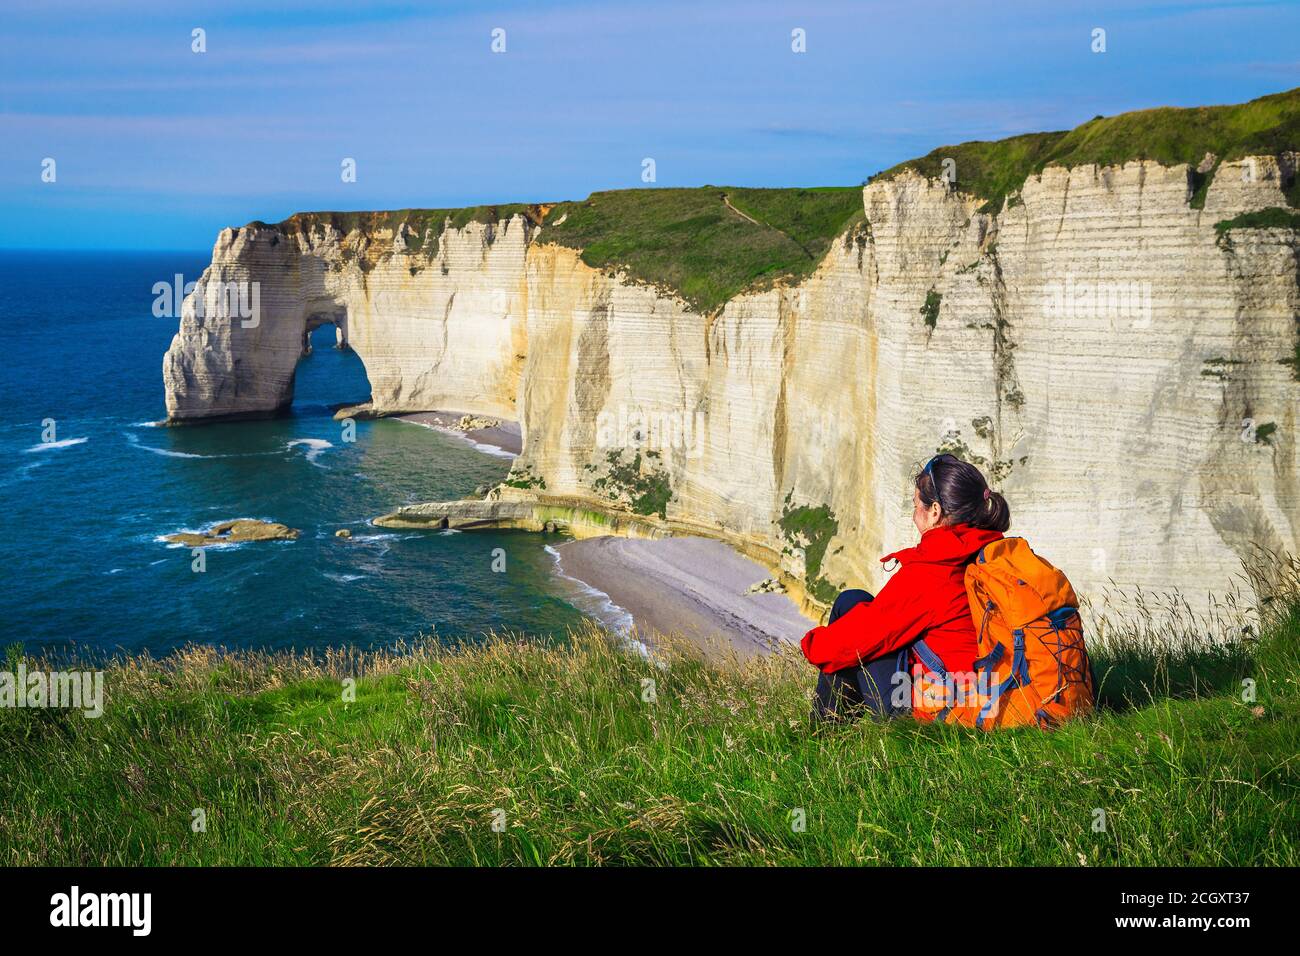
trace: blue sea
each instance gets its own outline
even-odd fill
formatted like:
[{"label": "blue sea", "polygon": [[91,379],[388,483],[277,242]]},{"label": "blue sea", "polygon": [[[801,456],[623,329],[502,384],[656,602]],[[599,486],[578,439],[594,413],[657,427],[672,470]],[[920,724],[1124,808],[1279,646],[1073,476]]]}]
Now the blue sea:
[{"label": "blue sea", "polygon": [[[153,316],[154,283],[197,279],[209,259],[205,253],[48,253],[0,251],[0,312],[5,344],[0,382],[0,491],[4,503],[0,525],[0,617],[8,626],[0,646],[17,643],[62,658],[137,651],[160,655],[191,643],[266,649],[316,650],[332,646],[386,647],[423,636],[475,638],[492,629],[557,637],[582,620],[591,595],[558,576],[542,535],[392,530],[371,527],[369,520],[404,503],[459,497],[506,476],[510,459],[483,453],[461,438],[397,420],[358,421],[354,443],[344,442],[329,405],[366,399],[370,389],[358,356],[332,348],[332,327],[324,327],[298,368],[292,413],[277,420],[158,428],[165,413],[161,366],[178,320]],[[297,540],[206,548],[206,571],[193,571],[191,550],[162,542],[161,536],[243,516],[282,522],[303,532]],[[492,570],[496,547],[506,551],[505,573]],[[334,536],[340,527],[352,531],[351,540]]]}]

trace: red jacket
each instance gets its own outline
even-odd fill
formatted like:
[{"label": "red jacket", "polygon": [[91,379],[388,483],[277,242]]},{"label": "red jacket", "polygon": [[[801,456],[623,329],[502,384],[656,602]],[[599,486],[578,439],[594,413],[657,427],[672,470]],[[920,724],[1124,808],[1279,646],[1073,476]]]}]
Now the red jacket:
[{"label": "red jacket", "polygon": [[855,606],[834,623],[809,630],[800,643],[806,659],[827,673],[876,659],[924,637],[926,645],[940,657],[947,671],[972,671],[976,652],[976,635],[964,584],[964,569],[985,545],[1003,537],[1002,533],[962,524],[936,527],[924,532],[918,545],[883,557],[882,563],[896,558],[900,565],[873,601]]}]

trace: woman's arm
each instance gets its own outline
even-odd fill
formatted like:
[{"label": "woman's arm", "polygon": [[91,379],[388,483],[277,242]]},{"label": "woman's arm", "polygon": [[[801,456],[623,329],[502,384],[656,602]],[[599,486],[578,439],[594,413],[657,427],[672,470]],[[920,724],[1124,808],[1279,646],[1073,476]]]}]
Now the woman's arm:
[{"label": "woman's arm", "polygon": [[873,660],[907,645],[921,636],[929,626],[932,609],[923,589],[924,574],[913,565],[903,565],[872,601],[858,604],[832,624],[815,628],[806,633],[800,644],[805,657],[824,672],[828,673]]}]

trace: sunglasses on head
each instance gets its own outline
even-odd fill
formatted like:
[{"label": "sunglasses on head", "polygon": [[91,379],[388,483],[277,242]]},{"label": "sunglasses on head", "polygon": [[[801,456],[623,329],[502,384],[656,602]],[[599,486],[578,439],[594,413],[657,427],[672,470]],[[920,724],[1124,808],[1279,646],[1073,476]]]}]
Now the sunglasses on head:
[{"label": "sunglasses on head", "polygon": [[928,475],[930,479],[931,483],[934,500],[940,505],[941,511],[946,511],[940,498],[936,479],[932,467],[936,461],[945,460],[955,460],[953,455],[945,453],[936,455],[928,461],[923,470],[923,474]]}]

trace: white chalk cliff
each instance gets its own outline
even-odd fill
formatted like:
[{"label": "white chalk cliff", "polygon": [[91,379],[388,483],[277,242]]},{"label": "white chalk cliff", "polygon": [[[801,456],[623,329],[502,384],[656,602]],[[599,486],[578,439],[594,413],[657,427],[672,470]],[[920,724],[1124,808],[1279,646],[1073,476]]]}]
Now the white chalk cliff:
[{"label": "white chalk cliff", "polygon": [[[1048,167],[994,214],[976,212],[982,201],[910,172],[863,188],[865,220],[838,239],[809,280],[735,296],[713,315],[700,315],[670,293],[586,266],[575,250],[547,242],[547,226],[522,216],[443,231],[434,256],[407,252],[407,227],[340,230],[312,216],[223,231],[164,361],[167,412],[175,422],[273,413],[289,404],[306,331],[333,321],[365,365],[376,413],[452,409],[519,419],[525,440],[508,494],[562,496],[607,509],[662,510],[668,523],[768,549],[784,570],[823,596],[841,584],[881,585],[880,554],[912,542],[910,475],[936,450],[951,450],[980,464],[1011,504],[1014,527],[1095,599],[1106,585],[1181,590],[1194,604],[1229,589],[1257,547],[1300,553],[1300,455],[1296,444],[1300,238],[1289,228],[1214,228],[1240,214],[1287,205],[1284,188],[1296,174],[1296,153],[1222,163],[1199,210],[1191,205],[1192,170],[1139,160],[1115,167]],[[231,282],[258,283],[261,307],[255,322],[235,316],[214,291]]]}]

